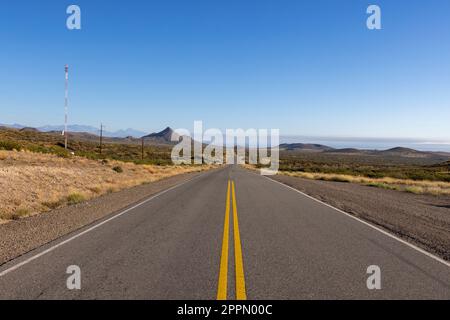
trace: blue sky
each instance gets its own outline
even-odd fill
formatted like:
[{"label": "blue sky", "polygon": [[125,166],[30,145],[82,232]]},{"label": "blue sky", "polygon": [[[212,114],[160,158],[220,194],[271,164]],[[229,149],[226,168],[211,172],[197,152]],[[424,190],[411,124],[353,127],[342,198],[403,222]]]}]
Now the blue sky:
[{"label": "blue sky", "polygon": [[[10,1],[0,7],[0,123],[20,123],[34,126],[63,123],[64,83],[64,64],[70,64],[70,122],[98,126],[101,121],[111,130],[130,127],[150,132],[167,127],[192,129],[193,120],[203,120],[205,128],[279,128],[282,135],[369,137],[398,137],[450,139],[450,2],[446,0],[416,1],[302,0],[248,0],[72,1]],[[366,9],[369,4],[378,4],[382,11],[382,30],[372,32],[366,28]],[[71,4],[80,5],[82,12],[82,30],[69,31],[66,27],[66,7]]]}]

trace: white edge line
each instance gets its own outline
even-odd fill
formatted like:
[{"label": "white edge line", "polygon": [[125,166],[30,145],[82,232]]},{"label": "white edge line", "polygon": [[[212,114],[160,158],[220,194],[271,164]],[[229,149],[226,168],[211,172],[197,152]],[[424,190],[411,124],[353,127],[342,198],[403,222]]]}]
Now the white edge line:
[{"label": "white edge line", "polygon": [[200,177],[207,173],[211,172],[206,170],[206,172],[181,183],[171,187],[156,194],[148,198],[129,208],[124,210],[109,218],[96,224],[89,228],[61,242],[33,256],[5,270],[0,273],[0,277],[2,277],[10,272],[14,271],[38,258],[43,256],[50,252],[51,252],[67,243],[72,241],[85,234],[92,231],[105,224],[150,201],[174,189],[179,187]]},{"label": "white edge line", "polygon": [[450,267],[450,262],[447,261],[437,256],[398,237],[386,231],[351,214],[344,211],[324,202],[313,197],[301,191],[283,183],[265,176],[264,178],[288,188],[307,197],[308,198],[313,200],[335,210],[373,229],[378,231],[387,236],[398,241],[423,254],[449,267]]}]

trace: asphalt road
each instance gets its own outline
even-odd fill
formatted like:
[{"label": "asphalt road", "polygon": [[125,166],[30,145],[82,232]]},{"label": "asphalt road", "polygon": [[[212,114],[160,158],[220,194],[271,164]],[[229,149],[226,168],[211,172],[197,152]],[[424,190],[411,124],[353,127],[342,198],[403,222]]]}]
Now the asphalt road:
[{"label": "asphalt road", "polygon": [[[11,261],[0,268],[0,298],[8,299],[237,299],[450,299],[450,269],[449,265],[333,208],[329,207],[279,183],[235,166],[229,166],[222,169],[208,172],[162,193],[124,211],[117,213]],[[67,289],[67,266],[78,265],[81,271],[81,290]],[[372,265],[379,266],[381,273],[381,289],[367,289],[368,276],[367,268]]]}]

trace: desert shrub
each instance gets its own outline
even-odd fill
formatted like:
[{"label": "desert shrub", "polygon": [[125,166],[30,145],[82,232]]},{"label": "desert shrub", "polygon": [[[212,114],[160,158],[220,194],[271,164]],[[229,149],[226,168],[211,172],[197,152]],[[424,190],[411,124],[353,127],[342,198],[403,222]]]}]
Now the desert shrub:
[{"label": "desert shrub", "polygon": [[113,187],[108,187],[106,191],[108,193],[113,193],[117,191],[117,188]]},{"label": "desert shrub", "polygon": [[34,145],[28,145],[26,149],[32,152],[39,153],[50,153],[50,150],[46,147],[39,145],[38,145],[32,144]]},{"label": "desert shrub", "polygon": [[58,156],[63,158],[67,158],[71,155],[70,154],[67,150],[59,148],[60,147],[56,147],[52,148],[52,153],[53,153]]},{"label": "desert shrub", "polygon": [[123,171],[122,167],[120,166],[116,166],[111,169],[118,173],[122,173]]},{"label": "desert shrub", "polygon": [[12,213],[6,213],[0,214],[0,218],[7,220],[18,220],[23,217],[30,214],[30,210],[29,209],[21,208]]},{"label": "desert shrub", "polygon": [[410,193],[417,194],[422,194],[423,192],[423,190],[419,187],[414,187],[413,186],[405,188],[405,191]]},{"label": "desert shrub", "polygon": [[59,207],[63,204],[63,201],[59,200],[57,201],[48,201],[42,202],[42,205],[50,209],[55,209]]},{"label": "desert shrub", "polygon": [[0,141],[0,150],[6,150],[10,151],[14,150],[18,150],[18,151],[22,149],[22,147],[19,143],[11,141]]},{"label": "desert shrub", "polygon": [[37,144],[30,144],[26,146],[26,149],[32,152],[39,153],[50,154],[54,154],[58,156],[63,158],[67,158],[70,156],[70,152],[63,147],[57,146],[59,145],[51,146],[45,146]]},{"label": "desert shrub", "polygon": [[329,178],[329,181],[340,182],[351,182],[349,178],[345,177],[337,176],[333,176]]},{"label": "desert shrub", "polygon": [[399,188],[398,186],[386,184],[387,183],[375,182],[371,182],[364,185],[372,187],[380,188],[388,190],[398,190]]},{"label": "desert shrub", "polygon": [[72,193],[66,197],[68,198],[66,199],[68,204],[71,205],[79,203],[85,201],[85,196],[79,193]]},{"label": "desert shrub", "polygon": [[[384,174],[379,172],[372,171],[365,174],[365,176],[366,176],[370,178],[384,178],[385,176]],[[364,176],[364,172],[362,172],[362,173]]]},{"label": "desert shrub", "polygon": [[435,180],[435,176],[433,173],[419,170],[415,170],[414,172],[408,172],[407,175],[409,179],[416,180]]},{"label": "desert shrub", "polygon": [[90,187],[89,190],[94,193],[96,194],[100,194],[102,191],[101,187],[97,186],[92,186],[94,187]]}]

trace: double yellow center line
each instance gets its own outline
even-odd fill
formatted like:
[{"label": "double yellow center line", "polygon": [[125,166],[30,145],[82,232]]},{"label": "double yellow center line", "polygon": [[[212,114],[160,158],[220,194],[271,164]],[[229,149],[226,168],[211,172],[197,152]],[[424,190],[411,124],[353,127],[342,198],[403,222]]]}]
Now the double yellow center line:
[{"label": "double yellow center line", "polygon": [[[230,215],[230,202],[232,203],[233,217],[233,227],[235,262],[235,268],[236,300],[245,300],[246,298],[245,281],[243,265],[242,252],[239,229],[235,191],[235,186],[234,181],[228,180],[228,185],[227,190],[224,228],[222,246],[219,276],[217,299],[220,300],[227,300],[228,268],[229,237]],[[231,200],[230,197],[230,189],[231,191]]]}]

